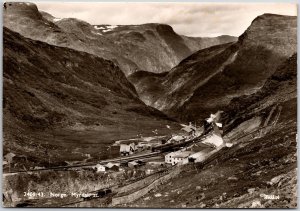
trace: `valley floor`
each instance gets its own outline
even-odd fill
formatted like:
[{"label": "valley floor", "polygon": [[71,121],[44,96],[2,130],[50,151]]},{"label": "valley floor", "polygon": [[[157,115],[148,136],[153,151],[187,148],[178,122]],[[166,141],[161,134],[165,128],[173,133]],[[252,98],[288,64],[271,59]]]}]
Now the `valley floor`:
[{"label": "valley floor", "polygon": [[[131,202],[114,205],[113,203],[116,193],[126,186],[128,178],[123,177],[115,178],[108,184],[113,185],[117,185],[112,194],[102,198],[85,201],[81,198],[77,199],[72,198],[35,200],[22,203],[29,203],[28,206],[44,206],[51,207],[61,205],[69,207],[123,207],[156,208],[293,208],[297,206],[296,187],[297,182],[296,173],[297,162],[296,147],[296,122],[291,120],[284,123],[277,124],[270,132],[261,138],[250,138],[222,151],[222,155],[216,157],[205,165],[197,163],[176,167],[165,175],[174,175],[160,181],[158,179],[159,184],[152,188],[149,193],[138,199]],[[51,175],[55,181],[48,181],[66,185],[65,190],[72,190],[67,187],[71,185],[71,178],[75,179],[73,183],[87,184],[90,191],[95,189],[95,187],[104,188],[96,173],[85,173],[83,171],[75,174],[71,172],[63,173],[48,172],[47,175]],[[140,181],[145,184],[136,186],[132,183],[125,195],[142,190],[142,188],[150,184],[153,180],[142,177],[140,180],[136,177],[136,183]],[[154,173],[155,178],[165,177],[160,173]],[[65,177],[61,182],[57,182],[62,179],[55,179],[58,175]],[[174,169],[179,169],[178,173],[174,174]],[[41,174],[38,178],[45,178]],[[40,186],[45,186],[45,183]]]}]

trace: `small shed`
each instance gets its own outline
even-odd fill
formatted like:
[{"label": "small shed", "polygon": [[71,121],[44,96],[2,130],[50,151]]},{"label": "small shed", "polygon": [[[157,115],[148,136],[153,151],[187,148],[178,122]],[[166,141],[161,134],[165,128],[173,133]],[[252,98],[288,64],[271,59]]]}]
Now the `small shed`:
[{"label": "small shed", "polygon": [[98,172],[105,172],[105,170],[106,170],[104,165],[98,164],[93,168]]}]

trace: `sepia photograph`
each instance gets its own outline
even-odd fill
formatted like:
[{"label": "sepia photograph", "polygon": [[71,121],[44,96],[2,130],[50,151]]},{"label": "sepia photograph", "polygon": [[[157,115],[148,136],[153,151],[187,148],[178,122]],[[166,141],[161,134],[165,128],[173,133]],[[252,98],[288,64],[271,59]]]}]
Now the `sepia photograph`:
[{"label": "sepia photograph", "polygon": [[17,208],[213,208],[297,208],[297,3],[236,2],[232,3],[216,2],[94,2],[42,1],[20,2],[2,2],[3,25],[2,110],[2,207]]}]

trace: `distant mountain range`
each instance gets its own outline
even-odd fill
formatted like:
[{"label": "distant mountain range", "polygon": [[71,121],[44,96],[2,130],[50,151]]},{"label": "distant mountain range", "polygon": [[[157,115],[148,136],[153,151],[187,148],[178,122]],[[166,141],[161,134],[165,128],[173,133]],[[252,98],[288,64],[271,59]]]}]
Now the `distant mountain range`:
[{"label": "distant mountain range", "polygon": [[271,76],[280,64],[295,53],[297,48],[297,17],[268,14],[265,14],[256,18],[244,33],[239,37],[238,41],[230,43],[215,46],[198,51],[182,61],[168,73],[163,74],[137,73],[132,74],[129,78],[136,88],[141,98],[145,103],[180,119],[188,121],[199,121],[210,113],[225,108],[232,99],[242,95],[254,93],[261,88],[267,78]]},{"label": "distant mountain range", "polygon": [[[64,161],[74,159],[74,156],[79,160],[85,158],[83,151],[96,157],[109,155],[105,147],[117,140],[124,138],[134,138],[147,135],[163,135],[179,129],[179,125],[161,112],[151,107],[147,106],[139,99],[134,87],[127,79],[119,67],[112,62],[90,54],[67,48],[50,45],[46,43],[25,38],[19,34],[4,27],[4,58],[3,86],[4,94],[3,100],[4,130],[4,154],[9,150],[25,156],[30,156],[31,160],[23,165],[28,166],[33,162],[37,165],[48,165],[43,158],[43,154],[49,151],[49,156],[54,158],[50,164],[65,165]],[[71,157],[70,152],[75,152],[78,148],[82,150]],[[32,150],[36,152],[31,156]]]},{"label": "distant mountain range", "polygon": [[183,59],[198,50],[214,45],[235,41],[238,38],[230,36],[223,36],[212,38],[197,38],[178,35],[169,25],[152,23],[139,25],[122,25],[118,26],[106,25],[92,25],[86,22],[73,18],[66,18],[62,19],[56,18],[45,12],[40,12],[35,4],[27,3],[12,2],[7,4],[7,9],[3,11],[4,17],[4,26],[23,35],[23,36],[58,46],[67,47],[86,52],[111,60],[119,66],[126,75],[139,71],[147,71],[157,73],[168,71],[179,63]]}]

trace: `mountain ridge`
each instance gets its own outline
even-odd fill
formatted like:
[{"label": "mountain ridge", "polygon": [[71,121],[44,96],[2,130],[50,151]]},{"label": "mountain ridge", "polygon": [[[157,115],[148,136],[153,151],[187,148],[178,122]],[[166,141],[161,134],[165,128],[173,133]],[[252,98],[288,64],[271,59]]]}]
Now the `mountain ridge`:
[{"label": "mountain ridge", "polygon": [[[257,17],[243,34],[239,38],[237,42],[219,45],[200,50],[185,59],[175,67],[165,76],[158,79],[161,85],[160,90],[164,90],[156,95],[147,91],[147,83],[140,88],[136,86],[138,93],[147,96],[152,96],[151,98],[141,97],[141,99],[147,99],[146,104],[168,113],[170,115],[185,121],[199,121],[210,113],[226,107],[232,98],[246,94],[252,94],[262,87],[265,81],[276,69],[283,61],[296,52],[297,41],[296,34],[297,17],[293,16],[287,16],[266,14]],[[151,83],[149,87],[154,86]],[[228,58],[227,62],[224,58]]]},{"label": "mountain ridge", "polygon": [[[77,19],[71,18],[58,19],[45,12],[39,12],[37,6],[27,7],[26,3],[7,2],[7,7],[4,11],[4,25],[12,30],[20,33],[26,37],[48,42],[50,44],[72,48],[76,50],[84,51],[111,60],[120,66],[126,75],[130,74],[137,71],[163,72],[168,71],[177,64],[184,58],[200,48],[207,47],[206,40],[202,42],[201,39],[195,40],[195,38],[183,38],[175,32],[171,26],[164,24],[121,25],[117,26],[107,25],[92,25],[82,21]],[[236,37],[226,37],[225,39],[215,38],[210,38],[210,45],[218,44],[221,42],[236,40]],[[37,19],[28,15],[22,11],[27,9],[42,16]],[[191,50],[188,46],[193,46]],[[190,42],[195,43],[191,45]],[[22,27],[23,24],[26,28]]]},{"label": "mountain ridge", "polygon": [[[105,148],[118,139],[134,138],[142,136],[152,136],[155,129],[157,134],[167,134],[179,129],[179,125],[160,111],[145,105],[138,97],[134,87],[127,79],[119,67],[112,62],[88,53],[68,48],[55,46],[43,42],[25,38],[19,34],[4,27],[3,88],[3,113],[4,153],[13,152],[19,156],[32,157],[28,160],[19,163],[25,166],[40,165],[44,166],[55,165],[66,165],[65,161],[80,160],[84,159],[86,153],[91,155],[91,159],[99,159],[99,154],[104,158],[110,156]],[[52,163],[47,163],[47,158],[42,155],[47,152]],[[80,153],[71,154],[79,148]],[[35,151],[35,155],[30,155],[31,151]]]}]

